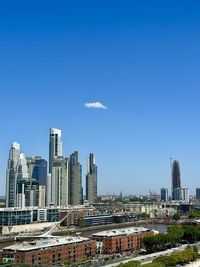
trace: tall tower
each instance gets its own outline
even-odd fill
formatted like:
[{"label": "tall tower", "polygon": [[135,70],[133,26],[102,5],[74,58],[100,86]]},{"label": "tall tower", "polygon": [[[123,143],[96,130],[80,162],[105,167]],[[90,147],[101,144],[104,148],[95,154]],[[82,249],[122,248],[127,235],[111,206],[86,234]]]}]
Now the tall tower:
[{"label": "tall tower", "polygon": [[82,186],[82,166],[78,161],[78,152],[76,151],[70,155],[70,164],[69,186],[69,204],[72,205],[78,205],[82,204],[83,198],[82,191],[83,193]]},{"label": "tall tower", "polygon": [[18,164],[20,153],[20,144],[19,144],[15,142],[11,145],[11,147],[9,151],[9,155],[8,164],[6,172],[6,207],[15,207],[17,203],[16,202],[16,188],[18,172]]},{"label": "tall tower", "polygon": [[21,153],[19,157],[18,169],[17,186],[17,207],[25,208],[25,194],[26,186],[29,181],[28,170],[26,158],[24,153]]},{"label": "tall tower", "polygon": [[174,197],[174,193],[175,189],[180,188],[181,188],[181,182],[180,173],[180,169],[178,160],[174,160],[172,166],[172,199],[176,199]]},{"label": "tall tower", "polygon": [[52,172],[52,168],[53,160],[57,158],[62,156],[62,147],[61,134],[61,130],[59,129],[54,128],[50,128],[49,148],[49,172],[50,174]]},{"label": "tall tower", "polygon": [[37,157],[31,157],[27,158],[27,164],[28,168],[29,178],[32,178],[38,181],[39,185],[46,186],[47,180],[47,161],[41,157],[39,156],[35,156]]},{"label": "tall tower", "polygon": [[95,159],[93,154],[91,153],[90,152],[88,159],[87,166],[86,183],[86,199],[90,202],[88,203],[93,204],[96,202],[97,198],[97,167],[95,163]]},{"label": "tall tower", "polygon": [[69,197],[68,185],[69,181],[69,160],[68,158],[58,157],[55,159],[54,159],[52,167],[51,182],[51,202],[55,204],[57,206],[61,206],[63,207],[68,205]]}]

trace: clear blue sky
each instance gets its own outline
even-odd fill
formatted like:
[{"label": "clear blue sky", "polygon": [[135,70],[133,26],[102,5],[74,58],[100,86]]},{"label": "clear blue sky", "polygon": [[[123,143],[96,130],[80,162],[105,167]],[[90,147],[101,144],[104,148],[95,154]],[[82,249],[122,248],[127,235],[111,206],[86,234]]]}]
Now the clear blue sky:
[{"label": "clear blue sky", "polygon": [[[48,159],[48,135],[50,126],[61,128],[63,132],[64,155],[68,155],[75,150],[79,151],[81,162],[84,166],[83,173],[83,181],[85,176],[86,157],[89,152],[94,152],[99,170],[99,193],[145,194],[150,190],[159,192],[161,186],[171,188],[170,177],[169,158],[179,159],[180,163],[183,187],[189,187],[193,193],[196,187],[200,187],[200,40],[200,2],[196,0],[139,1],[113,0],[55,1],[47,0],[21,1],[7,1],[0,2],[0,112],[1,116],[0,153],[0,170],[1,188],[0,193],[4,195],[6,165],[10,146],[13,141],[20,142],[22,151],[29,155],[41,155]],[[97,102],[101,102],[108,109],[90,109],[83,106],[87,102]]]}]

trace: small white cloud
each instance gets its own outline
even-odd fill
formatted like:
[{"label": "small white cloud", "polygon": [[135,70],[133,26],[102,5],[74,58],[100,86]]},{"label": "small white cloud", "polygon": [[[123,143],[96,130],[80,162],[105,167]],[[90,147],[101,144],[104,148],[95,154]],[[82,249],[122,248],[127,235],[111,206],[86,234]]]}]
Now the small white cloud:
[{"label": "small white cloud", "polygon": [[85,107],[87,108],[100,109],[106,109],[108,108],[101,103],[99,102],[88,102],[90,103],[85,103]]}]

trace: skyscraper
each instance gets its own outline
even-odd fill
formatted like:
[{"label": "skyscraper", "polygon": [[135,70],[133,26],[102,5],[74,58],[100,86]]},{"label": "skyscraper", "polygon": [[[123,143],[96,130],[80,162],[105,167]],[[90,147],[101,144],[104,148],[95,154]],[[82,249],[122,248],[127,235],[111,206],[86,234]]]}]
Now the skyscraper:
[{"label": "skyscraper", "polygon": [[91,153],[90,152],[88,159],[87,167],[86,182],[86,198],[89,202],[90,204],[94,204],[96,202],[97,198],[97,167],[95,163],[95,159],[93,154]]},{"label": "skyscraper", "polygon": [[163,201],[168,202],[169,200],[168,192],[168,188],[161,188],[161,201]]},{"label": "skyscraper", "polygon": [[18,171],[18,164],[20,153],[20,146],[18,143],[14,142],[11,146],[11,147],[9,151],[9,155],[8,164],[6,172],[6,207],[15,207],[17,203],[16,202],[16,190]]},{"label": "skyscraper", "polygon": [[53,160],[52,170],[51,179],[51,202],[57,206],[64,206],[68,205],[69,197],[69,186],[68,188],[69,180],[69,160],[68,158],[58,157],[57,158]]},{"label": "skyscraper", "polygon": [[82,204],[83,200],[82,179],[82,166],[78,161],[78,152],[76,151],[70,155],[70,162],[69,189],[69,204],[72,205],[78,205]]},{"label": "skyscraper", "polygon": [[172,170],[172,199],[176,200],[175,199],[174,190],[178,188],[181,188],[181,184],[180,171],[179,162],[176,160],[173,161]]},{"label": "skyscraper", "polygon": [[29,182],[28,170],[26,158],[24,153],[20,153],[20,156],[18,162],[18,167],[17,184],[17,206],[20,207],[24,208],[25,206],[25,191],[27,182]]},{"label": "skyscraper", "polygon": [[200,188],[196,188],[196,199],[199,200],[200,200]]},{"label": "skyscraper", "polygon": [[39,156],[35,156],[37,157],[33,157],[27,158],[27,163],[29,176],[30,180],[31,178],[36,180],[37,182],[38,180],[39,185],[45,185],[46,187],[47,179],[47,161],[41,157]]},{"label": "skyscraper", "polygon": [[54,159],[58,157],[62,156],[62,147],[61,134],[61,130],[59,129],[54,128],[50,128],[50,132],[49,147],[49,173],[53,172],[52,171],[52,164]]}]

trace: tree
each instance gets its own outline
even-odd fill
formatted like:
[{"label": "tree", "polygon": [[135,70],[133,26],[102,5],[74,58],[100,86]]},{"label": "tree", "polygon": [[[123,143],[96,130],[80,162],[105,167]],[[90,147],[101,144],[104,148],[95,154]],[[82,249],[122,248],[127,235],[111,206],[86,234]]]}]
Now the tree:
[{"label": "tree", "polygon": [[179,213],[175,213],[172,217],[172,219],[176,221],[180,220],[180,214]]},{"label": "tree", "polygon": [[140,218],[143,219],[147,219],[148,218],[148,214],[144,212],[140,214]]}]

